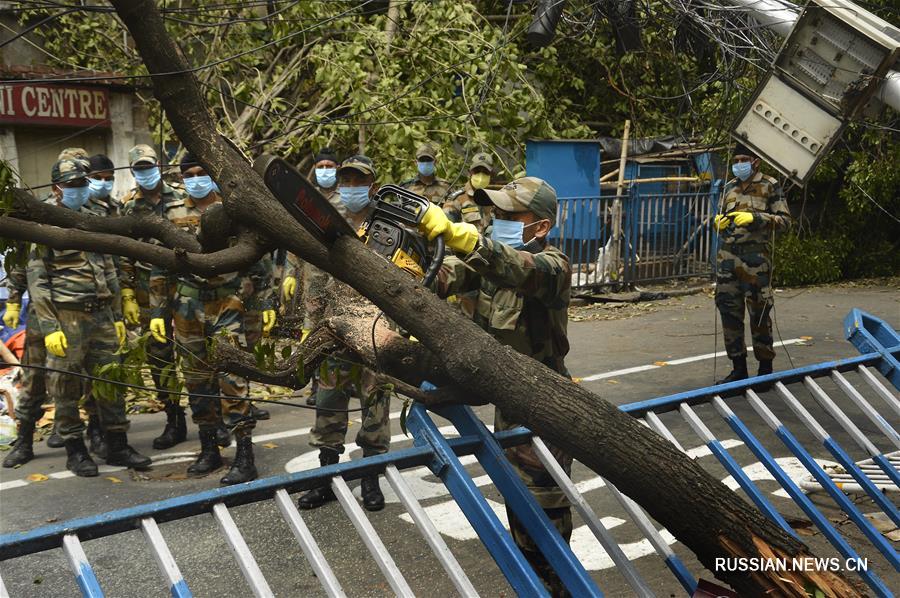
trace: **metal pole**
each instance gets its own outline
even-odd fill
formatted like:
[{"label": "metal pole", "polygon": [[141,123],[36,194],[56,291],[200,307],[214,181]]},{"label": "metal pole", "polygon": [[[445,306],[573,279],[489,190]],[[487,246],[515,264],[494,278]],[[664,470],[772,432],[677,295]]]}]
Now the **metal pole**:
[{"label": "metal pole", "polygon": [[622,239],[622,199],[625,182],[625,171],[628,149],[628,144],[630,129],[630,120],[626,120],[623,133],[622,146],[620,157],[619,172],[616,197],[613,203],[612,214],[612,234],[613,242],[611,246],[611,258],[609,262],[611,269],[609,275],[609,280],[615,280],[620,283],[618,279],[622,253],[621,249]]}]

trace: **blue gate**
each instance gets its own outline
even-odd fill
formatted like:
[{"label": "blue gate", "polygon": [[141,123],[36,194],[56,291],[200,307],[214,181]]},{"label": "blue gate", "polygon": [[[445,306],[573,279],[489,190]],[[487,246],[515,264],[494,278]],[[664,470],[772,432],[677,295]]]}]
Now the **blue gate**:
[{"label": "blue gate", "polygon": [[[783,512],[799,509],[827,540],[831,554],[817,547],[819,556],[839,555],[848,562],[868,562],[868,566],[855,572],[877,597],[893,595],[879,571],[894,575],[900,570],[900,556],[863,508],[874,509],[881,518],[900,526],[900,512],[886,494],[900,489],[900,438],[895,427],[900,413],[900,335],[883,321],[854,309],[846,319],[846,335],[862,355],[627,405],[621,409],[681,448],[698,437],[730,476],[731,483],[788,533],[797,535]],[[279,476],[0,536],[0,562],[61,547],[84,596],[104,595],[81,543],[139,529],[153,553],[169,593],[180,597],[192,595],[158,524],[193,517],[214,518],[251,590],[256,597],[274,594],[229,511],[238,505],[273,500],[328,596],[344,596],[342,586],[289,494],[326,482],[332,485],[341,505],[395,594],[408,597],[414,594],[397,564],[352,494],[347,482],[375,472],[383,473],[460,595],[477,595],[471,581],[404,480],[401,470],[425,465],[443,482],[514,591],[523,596],[546,596],[546,592],[459,459],[473,454],[574,596],[601,596],[600,589],[547,519],[503,456],[502,448],[529,441],[635,595],[651,596],[650,586],[540,440],[521,429],[491,434],[466,406],[447,407],[436,412],[454,425],[461,437],[450,439],[441,434],[428,410],[416,404],[407,421],[416,446],[395,452],[295,474]],[[671,548],[647,514],[606,480],[601,480],[660,558],[676,582],[688,596],[696,591],[698,570],[692,572]],[[786,471],[778,454],[791,456],[806,470],[831,503],[811,499]],[[784,494],[767,494],[734,456],[737,450],[749,450]],[[836,482],[823,462],[823,454],[834,460],[856,486]],[[771,438],[752,433],[749,418],[759,418],[772,432]],[[824,510],[839,510],[853,525],[836,526]],[[726,428],[740,439],[741,449],[718,438]],[[762,400],[759,389],[774,384],[775,395]],[[9,595],[0,578],[0,597]],[[877,430],[875,435],[864,433],[862,427]]]}]

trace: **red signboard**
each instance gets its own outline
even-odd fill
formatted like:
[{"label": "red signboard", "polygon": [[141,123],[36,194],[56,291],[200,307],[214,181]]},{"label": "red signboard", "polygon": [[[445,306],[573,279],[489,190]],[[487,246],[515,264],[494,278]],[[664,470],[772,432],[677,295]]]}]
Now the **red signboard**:
[{"label": "red signboard", "polygon": [[76,87],[46,84],[20,83],[0,85],[0,124],[19,124],[81,127],[110,126],[109,99],[108,89],[98,88]]}]

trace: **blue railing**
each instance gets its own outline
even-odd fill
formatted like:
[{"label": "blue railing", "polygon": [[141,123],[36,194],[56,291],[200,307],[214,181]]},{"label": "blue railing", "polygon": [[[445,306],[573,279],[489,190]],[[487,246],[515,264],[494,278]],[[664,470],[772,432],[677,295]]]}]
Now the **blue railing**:
[{"label": "blue railing", "polygon": [[[796,535],[774,496],[763,491],[748,472],[754,463],[742,467],[732,447],[745,446],[846,562],[868,560],[868,567],[855,571],[877,596],[893,595],[879,572],[900,572],[900,555],[867,516],[875,508],[895,524],[900,524],[900,514],[888,495],[900,489],[900,451],[886,452],[884,447],[900,449],[895,416],[882,416],[885,406],[893,414],[900,414],[900,400],[890,386],[900,389],[900,335],[882,320],[856,309],[845,320],[846,337],[864,354],[857,357],[826,362],[733,383],[684,392],[620,407],[681,449],[698,439],[758,508],[791,535]],[[219,524],[253,593],[268,596],[272,592],[227,509],[273,498],[328,595],[344,595],[341,586],[288,494],[329,483],[396,595],[411,595],[412,591],[345,483],[378,472],[386,477],[461,595],[474,595],[474,588],[398,471],[424,465],[443,482],[516,594],[542,596],[547,593],[458,457],[473,454],[574,596],[601,596],[600,589],[550,523],[503,456],[502,448],[529,441],[636,595],[650,594],[642,575],[604,528],[594,511],[540,441],[522,429],[491,434],[467,406],[446,407],[435,412],[452,423],[462,436],[448,440],[441,434],[426,408],[415,404],[407,421],[415,446],[374,457],[208,491],[0,536],[0,561],[57,548],[64,550],[84,596],[102,596],[102,589],[80,543],[140,528],[148,541],[172,596],[192,595],[156,524],[210,513]],[[601,481],[659,555],[677,583],[689,596],[697,588],[697,579],[672,550],[643,510],[601,477]],[[862,535],[849,538],[847,526],[834,526],[824,509],[839,508]],[[809,474],[799,481],[781,466],[787,453]],[[839,481],[823,461],[828,456],[846,472],[851,484]],[[811,500],[801,488],[820,490],[833,500],[833,506]],[[725,442],[713,433],[725,423],[741,442]],[[854,421],[863,418],[876,427],[878,435],[864,434]],[[841,393],[857,411],[846,411],[828,394]],[[771,430],[778,444],[759,434],[759,422]],[[839,441],[847,439],[858,446],[856,459]],[[759,393],[774,384],[764,402]]]}]

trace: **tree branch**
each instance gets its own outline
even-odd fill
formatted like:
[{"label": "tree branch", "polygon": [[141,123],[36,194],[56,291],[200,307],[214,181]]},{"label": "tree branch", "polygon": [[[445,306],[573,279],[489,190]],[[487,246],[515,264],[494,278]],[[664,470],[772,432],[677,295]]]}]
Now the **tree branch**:
[{"label": "tree branch", "polygon": [[14,189],[13,208],[11,215],[24,220],[84,231],[125,236],[133,239],[154,238],[170,248],[178,248],[191,252],[201,252],[201,247],[196,237],[178,227],[168,220],[154,214],[140,214],[125,216],[94,216],[37,200],[25,189]]},{"label": "tree branch", "polygon": [[174,250],[114,234],[100,233],[40,224],[6,216],[0,216],[0,236],[13,240],[33,242],[59,250],[84,250],[127,257],[159,266],[173,272],[193,273],[210,277],[218,274],[243,270],[257,262],[268,249],[253,233],[246,233],[232,246],[217,252],[205,254],[190,253],[180,248]]}]

